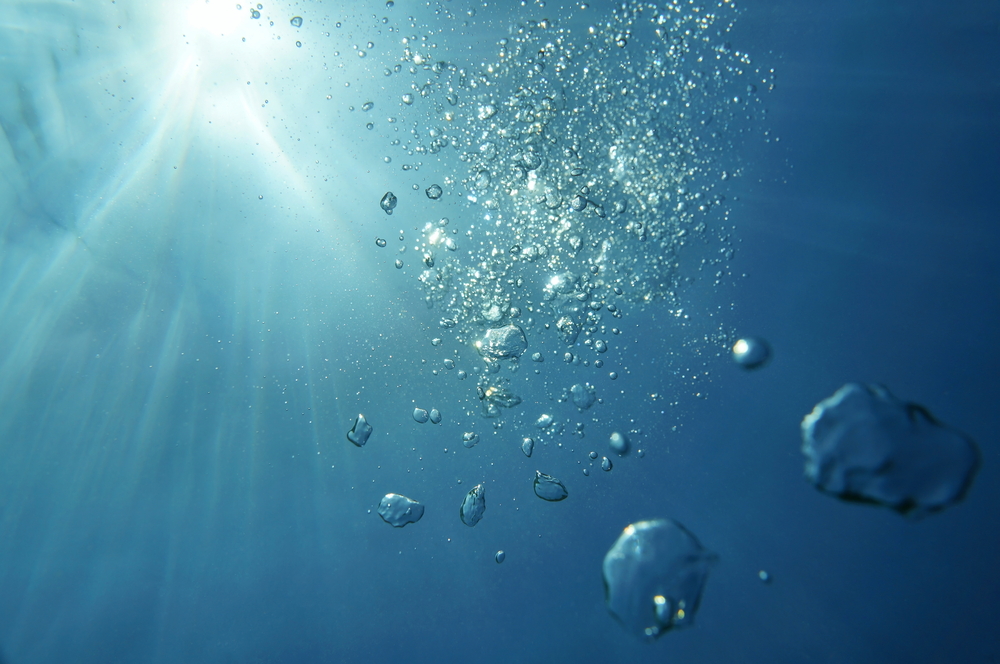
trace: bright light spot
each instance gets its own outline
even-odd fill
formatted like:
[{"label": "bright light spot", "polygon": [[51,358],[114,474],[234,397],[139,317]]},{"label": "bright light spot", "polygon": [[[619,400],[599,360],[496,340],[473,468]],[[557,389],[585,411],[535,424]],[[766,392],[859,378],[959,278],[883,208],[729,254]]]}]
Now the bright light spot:
[{"label": "bright light spot", "polygon": [[734,354],[738,355],[742,355],[746,353],[749,349],[749,344],[743,339],[739,339],[734,345],[732,350]]},{"label": "bright light spot", "polygon": [[235,9],[235,3],[229,0],[192,0],[185,15],[186,21],[190,27],[207,31],[216,34],[225,34],[236,28],[239,24],[248,18],[245,14]]}]

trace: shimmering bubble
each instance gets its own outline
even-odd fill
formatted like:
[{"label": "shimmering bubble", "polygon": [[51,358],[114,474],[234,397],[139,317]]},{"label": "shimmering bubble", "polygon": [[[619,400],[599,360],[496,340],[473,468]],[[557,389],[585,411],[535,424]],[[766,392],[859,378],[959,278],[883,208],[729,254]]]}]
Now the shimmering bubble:
[{"label": "shimmering bubble", "polygon": [[479,441],[479,435],[474,432],[463,432],[463,438],[462,442],[464,447],[471,448],[475,446]]},{"label": "shimmering bubble", "polygon": [[395,265],[396,269],[401,269],[404,265],[403,261],[400,259],[396,259],[395,261]]},{"label": "shimmering bubble", "polygon": [[519,326],[511,324],[502,327],[488,329],[483,338],[477,345],[480,352],[484,357],[492,359],[513,358],[519,357],[527,347],[527,342],[524,332]]},{"label": "shimmering bubble", "polygon": [[374,103],[370,101],[369,101],[362,103],[361,109],[366,112],[372,110],[373,106],[374,108]]},{"label": "shimmering bubble", "polygon": [[745,369],[755,369],[764,366],[769,360],[771,356],[771,349],[769,345],[765,340],[755,337],[740,338],[733,346],[732,351],[733,360]]},{"label": "shimmering bubble", "polygon": [[610,436],[609,441],[609,445],[613,452],[619,456],[623,456],[627,455],[630,449],[630,442],[627,436],[619,432],[613,432]]},{"label": "shimmering bubble", "polygon": [[524,437],[521,446],[522,451],[525,456],[531,458],[535,444],[535,441],[529,437]]},{"label": "shimmering bubble", "polygon": [[407,105],[412,105],[414,98],[412,94],[408,93],[402,95],[402,102]]},{"label": "shimmering bubble", "polygon": [[980,453],[974,441],[963,433],[938,422],[927,409],[917,404],[900,401],[883,386],[849,383],[821,402],[802,421],[802,452],[806,456],[805,475],[818,489],[847,501],[874,503],[884,505],[909,516],[920,517],[945,508],[961,500],[967,492],[980,466]]},{"label": "shimmering bubble", "polygon": [[540,429],[545,429],[549,427],[553,422],[553,418],[551,414],[543,414],[535,421],[535,426]]},{"label": "shimmering bubble", "polygon": [[456,365],[453,359],[448,358],[443,361],[445,368],[450,370],[454,369]]},{"label": "shimmering bubble", "polygon": [[594,342],[593,346],[595,351],[599,353],[605,353],[608,349],[607,343],[603,340],[598,339]]},{"label": "shimmering bubble", "polygon": [[429,419],[431,423],[435,424],[439,424],[442,420],[442,415],[438,409],[435,408],[430,410],[429,415]]},{"label": "shimmering bubble", "polygon": [[465,525],[472,527],[476,525],[481,519],[486,508],[485,497],[485,489],[481,483],[469,491],[464,499],[460,509],[460,518]]},{"label": "shimmering bubble", "polygon": [[535,362],[542,362],[544,361],[544,357],[540,352],[536,352],[531,355],[531,360]]},{"label": "shimmering bubble", "polygon": [[379,516],[387,523],[395,527],[403,527],[409,523],[414,523],[420,520],[424,513],[424,506],[418,502],[400,494],[390,493],[384,496],[378,509]]},{"label": "shimmering bubble", "polygon": [[588,456],[591,460],[595,460],[598,458],[599,454],[595,451],[591,451],[588,455]]},{"label": "shimmering bubble", "polygon": [[294,16],[296,17],[291,18],[290,22],[293,27],[297,28],[301,27],[303,23],[303,19],[299,16]]},{"label": "shimmering bubble", "polygon": [[575,406],[581,411],[589,409],[596,402],[596,389],[588,383],[584,384],[576,384],[571,387],[572,400]]},{"label": "shimmering bubble", "polygon": [[412,414],[414,421],[418,423],[425,423],[428,421],[429,417],[428,411],[422,408],[415,408]]},{"label": "shimmering bubble", "polygon": [[426,197],[432,200],[437,200],[441,198],[443,191],[441,187],[436,184],[431,184],[425,191]]},{"label": "shimmering bubble", "polygon": [[391,192],[386,192],[380,201],[380,206],[387,214],[391,215],[397,204],[397,197]]},{"label": "shimmering bubble", "polygon": [[551,476],[536,470],[536,474],[533,487],[536,495],[544,500],[552,502],[557,502],[564,499],[568,496],[568,492],[563,484],[557,479]]},{"label": "shimmering bubble", "polygon": [[376,238],[375,242],[378,247],[383,248],[385,247],[387,243],[385,239],[381,238]]},{"label": "shimmering bubble", "polygon": [[613,466],[611,460],[607,457],[602,457],[601,463],[601,467],[603,471],[608,471],[612,470]]},{"label": "shimmering bubble", "polygon": [[498,550],[495,555],[495,561],[499,564],[504,562],[506,556],[504,551],[502,550]]},{"label": "shimmering bubble", "polygon": [[772,577],[768,572],[764,570],[760,570],[758,573],[758,577],[763,583],[768,584],[772,581]]},{"label": "shimmering bubble", "polygon": [[457,372],[457,376],[459,380],[463,380],[467,378],[468,373],[464,370],[460,370]]},{"label": "shimmering bubble", "polygon": [[359,414],[353,427],[347,434],[348,440],[359,447],[364,446],[372,432],[372,428],[365,418],[363,414]]},{"label": "shimmering bubble", "polygon": [[716,559],[715,555],[703,548],[694,535],[677,522],[669,519],[636,522],[627,527],[605,556],[603,566],[607,608],[628,632],[644,640],[652,640],[675,628],[691,625],[698,608],[709,570]]},{"label": "shimmering bubble", "polygon": [[261,15],[259,11],[255,9],[251,9],[251,15],[252,19],[259,19]]}]

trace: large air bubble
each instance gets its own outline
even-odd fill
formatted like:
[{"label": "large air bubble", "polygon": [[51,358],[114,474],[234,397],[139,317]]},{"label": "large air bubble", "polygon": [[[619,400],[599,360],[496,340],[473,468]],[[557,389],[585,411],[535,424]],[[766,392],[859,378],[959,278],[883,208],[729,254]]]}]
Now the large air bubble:
[{"label": "large air bubble", "polygon": [[603,559],[603,573],[608,609],[627,631],[641,639],[653,640],[673,629],[691,624],[697,611],[709,570],[716,556],[703,548],[694,535],[676,521],[669,518],[638,522],[627,526]]},{"label": "large air bubble", "polygon": [[883,386],[851,383],[840,388],[835,394],[819,403],[802,421],[803,453],[806,457],[805,476],[820,490],[845,500],[881,504],[907,515],[918,517],[943,509],[961,500],[969,489],[980,464],[980,453],[974,441],[966,435],[939,422],[923,406],[900,401]]},{"label": "large air bubble", "polygon": [[381,518],[387,523],[395,527],[402,527],[410,523],[414,523],[420,520],[424,513],[424,506],[418,502],[399,494],[389,493],[381,500],[378,512]]}]

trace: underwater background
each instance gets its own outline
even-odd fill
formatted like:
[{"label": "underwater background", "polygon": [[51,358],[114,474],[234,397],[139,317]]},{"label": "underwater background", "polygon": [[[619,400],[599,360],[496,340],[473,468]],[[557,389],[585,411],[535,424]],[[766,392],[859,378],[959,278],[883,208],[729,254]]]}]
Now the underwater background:
[{"label": "underwater background", "polygon": [[[1000,6],[995,2],[609,2],[183,2],[0,0],[0,658],[4,662],[644,662],[1000,662],[1000,484],[996,471],[1000,360],[1000,236],[996,203],[1000,173]],[[819,492],[804,476],[802,419],[849,382],[880,384],[976,442],[980,464],[962,501],[924,517]],[[604,577],[604,559],[627,525],[647,519],[676,519],[704,548],[704,588],[673,630],[645,595],[648,619],[664,632],[643,637],[608,611],[607,591],[642,592],[643,576]],[[392,492],[421,503],[423,518],[396,528],[379,517],[380,501]],[[742,336],[767,340],[771,361],[748,371],[729,349]],[[539,499],[536,470],[565,485],[566,500]],[[471,528],[464,500],[479,485],[486,500]],[[348,440],[360,413],[373,429],[362,447]],[[629,441],[628,455],[608,446],[616,431]]]}]

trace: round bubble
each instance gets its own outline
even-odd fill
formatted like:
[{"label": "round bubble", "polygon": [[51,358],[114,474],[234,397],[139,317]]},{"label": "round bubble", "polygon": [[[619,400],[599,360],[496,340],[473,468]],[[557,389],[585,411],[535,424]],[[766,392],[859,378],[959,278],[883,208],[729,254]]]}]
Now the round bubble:
[{"label": "round bubble", "polygon": [[755,337],[742,338],[735,342],[732,348],[732,356],[734,361],[745,369],[755,369],[764,366],[771,359],[771,349],[769,344],[765,340]]},{"label": "round bubble", "polygon": [[690,625],[698,609],[707,575],[717,556],[702,547],[694,535],[676,521],[669,519],[658,519],[630,524],[604,557],[603,570],[608,610],[627,631],[644,640],[652,640],[675,628]]},{"label": "round bubble", "polygon": [[414,420],[418,423],[425,423],[428,421],[429,417],[428,411],[422,408],[415,408],[412,415]]},{"label": "round bubble", "polygon": [[627,455],[630,449],[630,442],[627,436],[619,432],[613,432],[609,439],[609,445],[613,452],[619,456],[623,456]]},{"label": "round bubble", "polygon": [[499,564],[504,562],[506,555],[504,551],[502,550],[498,550],[495,555],[495,561]]}]

